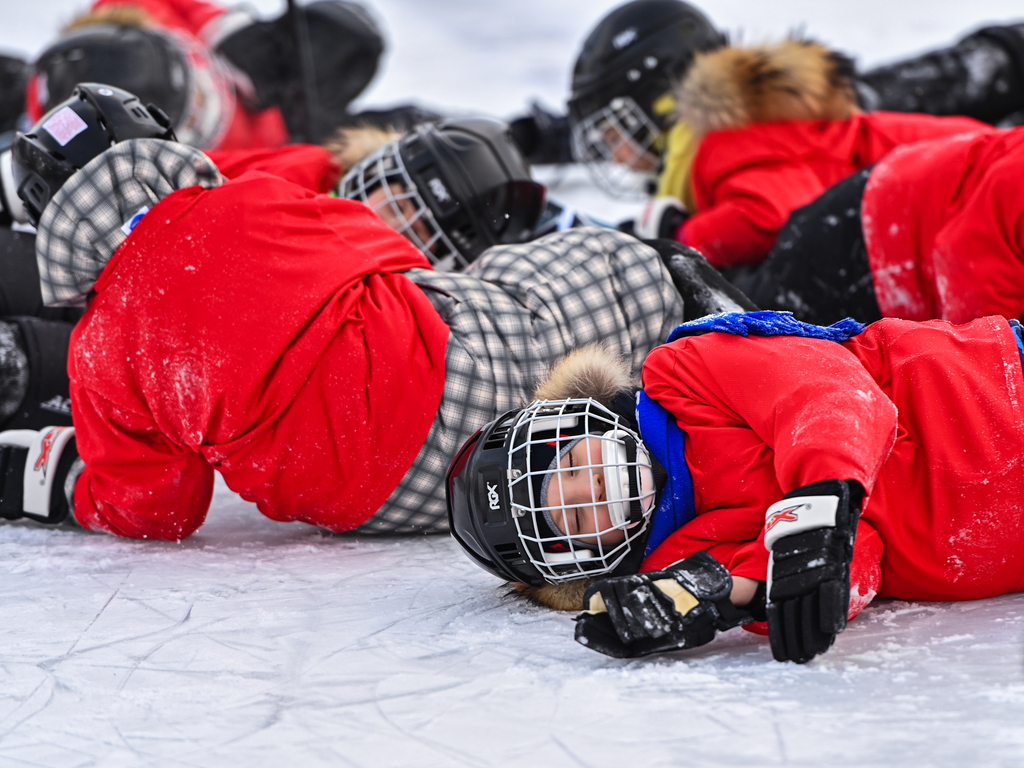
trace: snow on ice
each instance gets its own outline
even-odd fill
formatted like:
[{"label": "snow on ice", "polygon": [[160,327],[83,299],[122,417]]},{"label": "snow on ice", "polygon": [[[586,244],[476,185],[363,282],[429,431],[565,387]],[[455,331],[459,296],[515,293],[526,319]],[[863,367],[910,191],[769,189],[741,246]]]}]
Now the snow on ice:
[{"label": "snow on ice", "polygon": [[[6,766],[436,766],[774,766],[1019,766],[1024,760],[1024,595],[954,605],[884,601],[870,606],[821,658],[805,666],[774,663],[764,639],[736,629],[697,651],[633,661],[609,660],[572,642],[572,617],[532,607],[507,596],[498,582],[470,563],[447,537],[377,539],[327,536],[305,525],[273,523],[219,484],[207,524],[182,544],[122,541],[110,537],[12,524],[0,524],[0,765]],[[615,3],[608,0],[509,0],[501,5],[474,0],[380,0],[370,3],[387,30],[391,48],[382,74],[361,103],[374,106],[414,99],[447,110],[516,114],[534,97],[554,108],[564,97],[573,55],[588,28]],[[994,0],[839,4],[805,0],[758,3],[711,0],[702,4],[714,21],[749,41],[800,29],[873,63],[950,41],[973,26],[1022,14],[1019,3]],[[0,45],[32,55],[85,3],[66,0],[6,1]],[[577,170],[549,169],[543,175],[560,197],[612,221],[630,209],[600,196]],[[284,2],[260,0],[258,7],[274,13]]]}]

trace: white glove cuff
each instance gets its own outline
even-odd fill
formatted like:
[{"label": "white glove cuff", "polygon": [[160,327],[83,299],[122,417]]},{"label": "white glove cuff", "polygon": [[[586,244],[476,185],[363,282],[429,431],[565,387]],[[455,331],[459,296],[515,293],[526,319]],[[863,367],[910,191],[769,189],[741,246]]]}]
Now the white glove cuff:
[{"label": "white glove cuff", "polygon": [[773,504],[766,510],[765,529],[765,546],[770,552],[778,539],[817,528],[834,527],[839,500],[834,494],[821,496],[807,496],[787,498]]}]

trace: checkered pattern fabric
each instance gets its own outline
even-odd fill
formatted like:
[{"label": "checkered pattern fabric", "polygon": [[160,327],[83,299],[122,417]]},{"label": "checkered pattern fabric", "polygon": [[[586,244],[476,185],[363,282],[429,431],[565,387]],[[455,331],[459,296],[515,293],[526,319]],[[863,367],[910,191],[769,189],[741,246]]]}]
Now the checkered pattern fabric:
[{"label": "checkered pattern fabric", "polygon": [[119,143],[96,157],[71,177],[54,196],[42,213],[35,245],[44,303],[50,306],[84,306],[97,278],[112,255],[127,237],[123,227],[143,208],[151,207],[174,191],[199,184],[207,188],[218,186],[223,180],[215,165],[201,151],[178,143],[153,139],[136,139]]},{"label": "checkered pattern fabric", "polygon": [[451,330],[446,355],[446,380],[439,411],[414,464],[380,510],[356,531],[363,533],[404,533],[448,530],[443,485],[449,461],[470,435],[505,411],[527,404],[537,384],[556,360],[574,348],[600,342],[628,360],[637,372],[650,349],[661,343],[683,316],[682,301],[656,252],[634,239],[609,229],[583,228],[557,233],[527,244],[491,248],[462,275],[415,269],[405,274],[422,289]]}]

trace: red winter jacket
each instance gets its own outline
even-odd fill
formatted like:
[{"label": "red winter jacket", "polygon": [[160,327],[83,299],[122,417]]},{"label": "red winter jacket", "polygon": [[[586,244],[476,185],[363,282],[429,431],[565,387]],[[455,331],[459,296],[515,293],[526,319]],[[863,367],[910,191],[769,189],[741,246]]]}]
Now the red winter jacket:
[{"label": "red winter jacket", "polygon": [[240,150],[214,150],[205,152],[226,178],[235,178],[248,171],[262,171],[279,177],[315,192],[328,193],[334,189],[343,171],[336,157],[320,145],[302,144],[292,144],[280,147]]},{"label": "red winter jacket", "polygon": [[642,372],[646,393],[675,415],[686,435],[686,456],[692,474],[697,517],[677,530],[646,559],[644,570],[662,568],[697,551],[707,550],[736,575],[765,580],[768,554],[763,545],[764,510],[787,492],[810,482],[833,478],[858,480],[869,493],[857,534],[850,604],[855,612],[875,595],[924,600],[976,599],[1024,590],[1024,380],[1015,337],[1004,319],[989,317],[961,326],[882,319],[845,344],[793,337],[745,338],[717,333],[682,339],[651,352]]},{"label": "red winter jacket", "polygon": [[899,148],[872,170],[864,193],[862,209],[864,236],[878,302],[883,315],[915,319],[942,318],[956,323],[993,313],[1016,319],[1024,315],[1024,169],[1024,127],[1007,131],[993,129]]},{"label": "red winter jacket", "polygon": [[399,271],[430,266],[424,257],[363,205],[313,193],[264,173],[248,173],[208,191],[194,186],[169,195],[149,211],[99,275],[94,297],[72,336],[68,367],[79,451],[87,466],[75,487],[75,516],[84,526],[134,538],[183,539],[203,522],[211,497],[215,467],[231,487],[274,520],[300,520],[341,532],[362,523],[382,504],[411,465],[433,421],[442,394],[447,329],[422,292]]},{"label": "red winter jacket", "polygon": [[[190,37],[199,50],[206,49],[207,36],[203,34],[215,25],[216,21],[227,11],[221,6],[201,0],[94,0],[90,10],[95,11],[116,6],[133,6],[143,11],[161,28],[177,31]],[[214,147],[201,147],[205,149],[238,149],[254,147],[270,147],[282,145],[290,139],[286,125],[279,109],[275,107],[257,112],[248,112],[235,100],[227,128]],[[26,91],[26,110],[34,123],[44,114],[39,98],[39,88],[37,78],[33,76]]]},{"label": "red winter jacket", "polygon": [[700,250],[713,265],[722,268],[756,263],[765,258],[773,246],[779,230],[794,210],[811,202],[833,184],[876,161],[897,146],[935,137],[978,130],[983,124],[969,118],[878,112],[855,115],[846,120],[794,121],[749,124],[743,127],[712,131],[702,137],[691,168],[691,184],[697,211],[678,229],[677,239]]}]

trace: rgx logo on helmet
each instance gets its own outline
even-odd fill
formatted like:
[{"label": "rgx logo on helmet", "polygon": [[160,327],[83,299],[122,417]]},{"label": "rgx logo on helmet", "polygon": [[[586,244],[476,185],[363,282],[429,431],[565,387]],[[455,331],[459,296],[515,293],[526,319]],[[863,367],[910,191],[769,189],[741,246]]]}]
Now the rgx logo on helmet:
[{"label": "rgx logo on helmet", "polygon": [[489,509],[494,510],[499,509],[500,499],[497,489],[497,485],[487,482],[486,485]]}]

